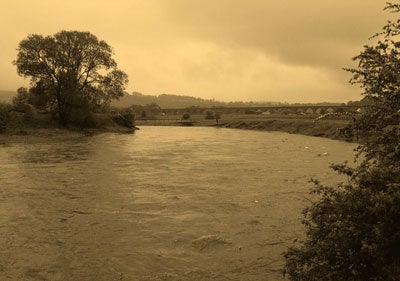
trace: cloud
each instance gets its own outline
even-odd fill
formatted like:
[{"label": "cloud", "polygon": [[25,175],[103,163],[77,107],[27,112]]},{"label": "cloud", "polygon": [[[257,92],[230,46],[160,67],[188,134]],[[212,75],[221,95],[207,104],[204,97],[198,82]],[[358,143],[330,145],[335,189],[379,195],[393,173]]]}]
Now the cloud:
[{"label": "cloud", "polygon": [[[171,0],[164,3],[165,12],[164,16],[167,21],[175,24],[183,37],[199,39],[200,38],[206,41],[217,42],[229,48],[252,48],[279,59],[288,64],[298,64],[336,66],[338,61],[348,60],[352,56],[355,49],[360,49],[363,44],[368,43],[366,39],[379,29],[387,17],[387,13],[383,12],[384,2],[372,0],[357,0],[321,1],[317,0],[295,1],[286,0],[276,1],[254,0],[221,0],[217,1],[209,0],[197,1]],[[347,58],[342,56],[347,54]]]},{"label": "cloud", "polygon": [[[171,93],[200,96],[206,98],[212,98],[226,101],[235,100],[267,100],[293,102],[334,101],[346,101],[357,96],[356,89],[351,89],[347,83],[337,83],[325,69],[307,66],[283,64],[279,61],[268,57],[263,53],[252,50],[234,49],[229,49],[217,44],[202,42],[193,42],[176,47],[164,48],[158,52],[151,50],[141,53],[137,49],[133,53],[137,54],[136,61],[138,67],[132,72],[136,73],[134,81],[138,81],[137,87],[142,88],[146,85],[139,85],[145,81],[154,81],[146,87],[150,93]],[[169,64],[165,64],[166,53],[169,59]],[[349,90],[353,95],[348,96]]]},{"label": "cloud", "polygon": [[359,98],[359,89],[347,85],[349,77],[341,68],[353,65],[350,59],[360,51],[370,35],[379,30],[389,16],[388,12],[382,12],[385,1],[367,0],[340,0],[334,1],[306,0],[300,1],[282,0],[278,1],[264,0],[206,0],[198,1],[176,0],[153,0],[77,1],[46,0],[38,1],[18,0],[5,3],[0,23],[4,28],[0,30],[0,60],[4,62],[0,67],[0,89],[15,89],[27,82],[17,76],[15,67],[10,62],[15,59],[18,42],[31,33],[53,34],[63,29],[89,31],[108,42],[114,49],[116,59],[121,69],[127,72],[131,80],[128,90],[152,94],[169,93],[190,95],[221,100],[249,100],[304,101],[345,101]]}]

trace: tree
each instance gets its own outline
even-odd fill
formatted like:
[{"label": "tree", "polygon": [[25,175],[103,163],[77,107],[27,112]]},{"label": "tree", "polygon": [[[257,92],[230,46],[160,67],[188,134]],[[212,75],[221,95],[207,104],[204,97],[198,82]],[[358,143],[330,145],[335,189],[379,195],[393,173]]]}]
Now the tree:
[{"label": "tree", "polygon": [[42,111],[47,111],[51,108],[51,104],[54,104],[52,97],[48,93],[41,82],[39,81],[35,86],[28,89],[24,87],[17,88],[17,95],[13,98],[12,102],[14,110],[18,111],[23,112],[27,109],[27,105],[29,104]]},{"label": "tree", "polygon": [[0,102],[0,133],[2,133],[6,131],[7,125],[10,120],[10,113],[12,109],[11,105],[6,103]]},{"label": "tree", "polygon": [[39,91],[35,94],[48,96],[47,104],[53,104],[62,125],[67,125],[71,120],[73,114],[78,110],[88,113],[110,104],[111,99],[117,99],[123,95],[128,79],[125,73],[117,68],[117,64],[112,57],[112,49],[105,41],[99,40],[92,34],[88,32],[72,31],[62,31],[50,36],[45,36],[34,34],[30,35],[19,43],[17,58],[13,63],[17,66],[17,71],[19,75],[30,78],[32,87]]},{"label": "tree", "polygon": [[214,113],[213,111],[209,110],[207,110],[206,113],[205,119],[208,120],[214,119],[215,118]]},{"label": "tree", "polygon": [[22,112],[24,112],[24,108],[29,102],[29,93],[27,89],[23,87],[21,87],[17,89],[17,95],[13,98],[12,103],[14,110]]},{"label": "tree", "polygon": [[185,112],[182,116],[182,120],[189,120],[191,116],[190,115],[188,112]]},{"label": "tree", "polygon": [[160,106],[156,103],[154,102],[149,104],[148,104],[144,106],[145,111],[149,113],[150,115],[155,116],[160,114],[161,110]]},{"label": "tree", "polygon": [[[285,271],[291,280],[386,280],[399,280],[400,272],[400,225],[398,221],[400,213],[400,44],[399,40],[400,30],[400,19],[384,26],[382,31],[372,38],[378,41],[372,46],[365,46],[363,51],[353,59],[359,62],[356,69],[345,69],[352,74],[351,84],[360,84],[369,103],[361,116],[355,116],[353,122],[343,130],[344,134],[357,138],[363,144],[358,147],[356,157],[361,162],[355,169],[345,164],[331,166],[335,171],[348,176],[348,181],[335,187],[324,186],[318,180],[313,180],[316,186],[313,192],[319,196],[318,200],[304,210],[305,239],[295,247],[291,247],[285,254],[286,262]],[[386,9],[396,12],[400,12],[400,4],[388,3]]]}]

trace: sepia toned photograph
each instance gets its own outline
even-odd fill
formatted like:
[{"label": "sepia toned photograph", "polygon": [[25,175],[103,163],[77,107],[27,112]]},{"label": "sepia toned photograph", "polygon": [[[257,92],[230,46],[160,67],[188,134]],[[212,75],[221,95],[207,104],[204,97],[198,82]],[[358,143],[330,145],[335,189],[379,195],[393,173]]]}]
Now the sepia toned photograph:
[{"label": "sepia toned photograph", "polygon": [[400,0],[275,1],[269,0],[68,0],[17,0],[2,2],[0,40],[0,281],[400,281]]}]

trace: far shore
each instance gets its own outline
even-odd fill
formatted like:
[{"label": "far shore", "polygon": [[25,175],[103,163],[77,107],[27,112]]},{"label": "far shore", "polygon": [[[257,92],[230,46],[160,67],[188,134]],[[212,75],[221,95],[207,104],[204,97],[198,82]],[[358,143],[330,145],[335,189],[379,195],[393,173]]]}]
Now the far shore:
[{"label": "far shore", "polygon": [[117,133],[126,134],[133,133],[135,129],[126,128],[117,126],[113,127],[99,128],[89,128],[85,129],[71,128],[58,127],[48,128],[19,128],[0,133],[0,145],[6,145],[12,143],[36,143],[50,141],[61,141],[69,138],[84,137],[88,137],[99,134],[104,133]]},{"label": "far shore", "polygon": [[[340,134],[340,129],[344,127],[348,124],[349,120],[329,119],[316,120],[315,118],[309,118],[294,116],[255,116],[227,114],[217,121],[216,119],[206,120],[203,115],[192,115],[190,119],[184,120],[175,115],[171,116],[159,116],[155,118],[143,120],[139,118],[135,121],[135,125],[140,128],[142,126],[192,126],[228,128],[264,131],[279,131],[294,134],[300,134],[310,136],[327,138],[344,141],[351,141]],[[4,132],[0,134],[0,145],[3,144],[18,142],[30,143],[35,142],[43,142],[47,140],[61,140],[72,137],[89,136],[110,132],[115,133],[133,133],[136,128],[132,129],[115,124],[103,126],[99,128],[88,128],[84,129],[72,127],[67,128],[54,125],[52,126],[17,126],[13,128],[9,128]]]},{"label": "far shore", "polygon": [[299,134],[317,137],[322,137],[344,141],[354,141],[345,138],[344,136],[340,134],[340,129],[346,126],[349,122],[349,120],[322,120],[295,118],[240,118],[231,118],[230,116],[223,118],[217,122],[214,120],[204,120],[204,118],[196,118],[196,116],[191,120],[169,119],[137,120],[136,126],[191,126],[214,127],[264,131],[279,131],[294,134]]}]

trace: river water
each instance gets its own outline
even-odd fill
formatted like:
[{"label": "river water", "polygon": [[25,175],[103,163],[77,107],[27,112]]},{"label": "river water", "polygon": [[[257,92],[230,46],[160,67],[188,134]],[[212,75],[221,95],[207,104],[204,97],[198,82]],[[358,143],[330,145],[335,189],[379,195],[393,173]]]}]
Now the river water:
[{"label": "river water", "polygon": [[283,261],[282,253],[296,237],[302,237],[301,210],[309,204],[310,177],[316,177],[326,184],[342,180],[329,169],[329,164],[352,159],[354,145],[338,141],[276,132],[263,132],[227,129],[192,127],[142,127],[140,131],[130,135],[108,133],[89,137],[84,136],[30,143],[16,143],[0,146],[0,280],[267,280],[280,280]]}]

